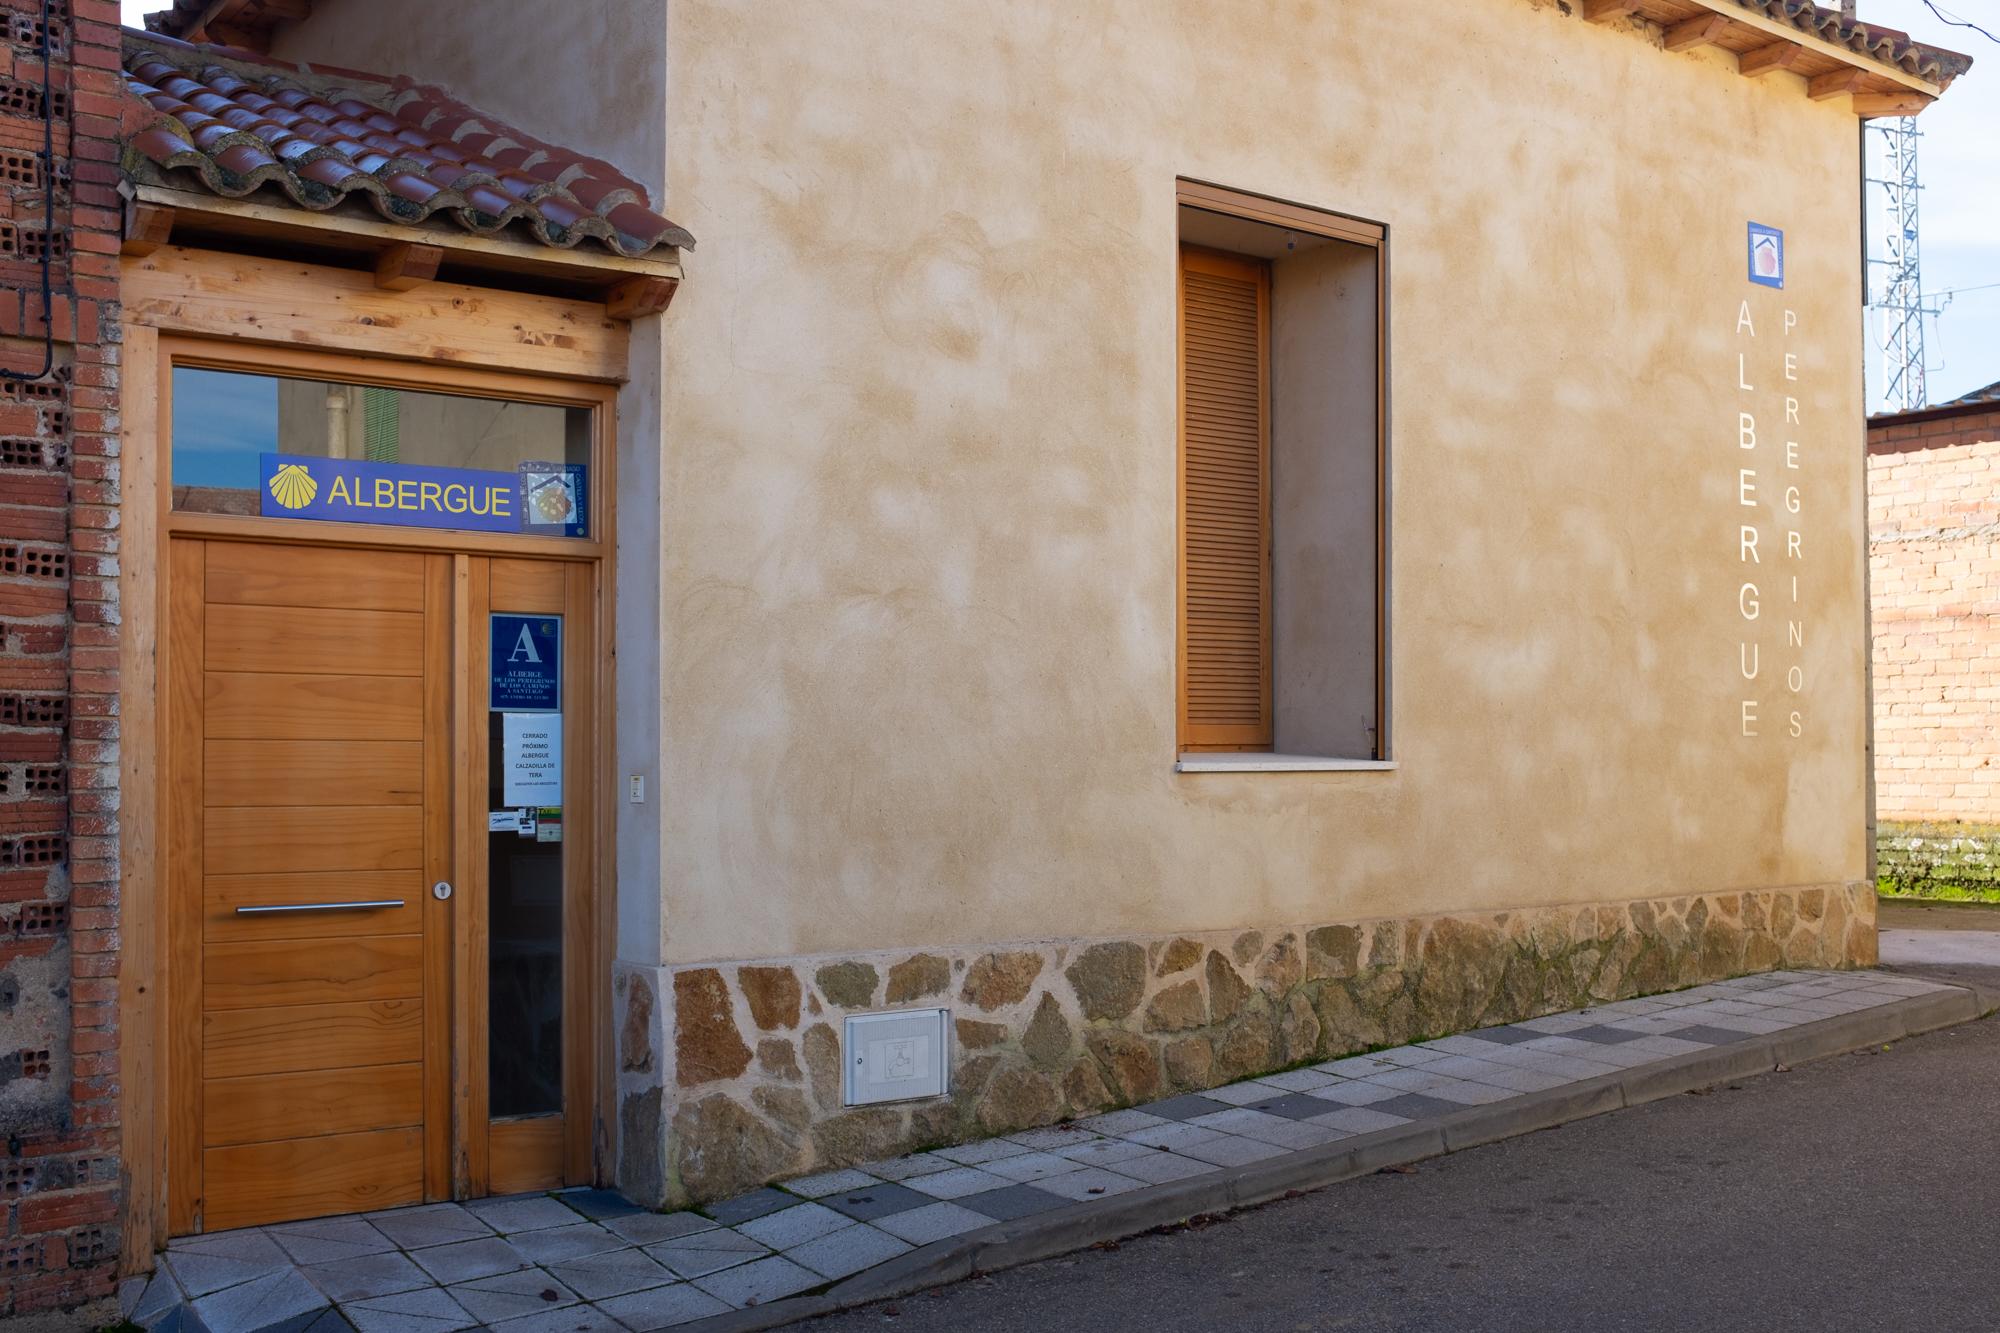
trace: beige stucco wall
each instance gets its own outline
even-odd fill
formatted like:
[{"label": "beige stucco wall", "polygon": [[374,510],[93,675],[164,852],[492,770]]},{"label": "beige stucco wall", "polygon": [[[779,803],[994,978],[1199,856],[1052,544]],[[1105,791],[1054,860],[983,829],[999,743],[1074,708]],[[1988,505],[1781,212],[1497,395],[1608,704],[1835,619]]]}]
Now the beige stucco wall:
[{"label": "beige stucco wall", "polygon": [[[546,7],[523,0],[344,0],[298,32],[315,58],[414,71],[667,185],[669,211],[700,238],[654,358],[638,356],[628,397],[659,410],[658,478],[624,468],[623,534],[660,545],[657,589],[621,564],[620,731],[651,737],[629,628],[659,615],[658,807],[620,808],[620,959],[671,963],[1348,920],[1849,881],[1865,875],[1860,313],[1856,122],[1841,101],[1812,103],[1791,74],[1743,79],[1723,52],[1665,53],[1642,28],[1589,24],[1542,0],[1327,0],[1291,6],[867,0],[777,10],[743,0],[603,0],[599,25],[567,29],[561,63],[545,59]],[[1174,769],[1174,178],[1193,177],[1384,221],[1391,227],[1394,772],[1180,776]],[[1745,220],[1785,227],[1792,275],[1782,294],[1744,281]],[[1787,529],[1803,530],[1796,613],[1782,556]],[[1761,585],[1754,623],[1738,603],[1745,570]],[[1738,449],[1743,410],[1762,425],[1756,449]],[[1742,556],[1743,524],[1762,535],[1755,569]],[[1743,700],[1757,700],[1759,735],[1743,736]]]},{"label": "beige stucco wall", "polygon": [[[664,956],[681,961],[1370,916],[1857,879],[1863,874],[1863,603],[1855,121],[1843,105],[1810,102],[1793,76],[1746,79],[1719,53],[1666,54],[1650,39],[1523,0],[1462,0],[1420,12],[1401,0],[1274,6],[847,3],[770,13],[753,4],[674,0],[670,12],[668,174],[679,219],[702,239],[666,325]],[[1393,228],[1395,772],[1325,775],[1177,776],[1174,763],[1174,178],[1181,174],[1383,220]],[[1739,615],[1739,518],[1762,524],[1764,556],[1782,548],[1778,443],[1759,444],[1759,509],[1738,506],[1737,410],[1777,415],[1784,310],[1797,311],[1806,649],[1788,654],[1774,590],[1754,625]],[[1784,294],[1746,284],[1744,223],[1785,226],[1793,273]],[[1806,676],[1797,740],[1779,668],[1797,658]],[[1746,623],[1765,654],[1758,682],[1738,671]],[[1739,735],[1742,698],[1760,698],[1760,736]],[[1737,389],[1739,347],[1755,392]],[[1757,337],[1735,327],[1747,299]]]}]

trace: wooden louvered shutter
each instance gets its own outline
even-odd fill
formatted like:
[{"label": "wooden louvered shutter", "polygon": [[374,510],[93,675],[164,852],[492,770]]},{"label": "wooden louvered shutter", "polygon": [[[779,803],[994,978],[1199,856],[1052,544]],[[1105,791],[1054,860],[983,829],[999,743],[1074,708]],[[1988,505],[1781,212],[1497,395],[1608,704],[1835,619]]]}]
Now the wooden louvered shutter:
[{"label": "wooden louvered shutter", "polygon": [[1187,749],[1261,749],[1272,745],[1269,487],[1269,271],[1262,263],[1184,249],[1181,258],[1181,536],[1180,743]]}]

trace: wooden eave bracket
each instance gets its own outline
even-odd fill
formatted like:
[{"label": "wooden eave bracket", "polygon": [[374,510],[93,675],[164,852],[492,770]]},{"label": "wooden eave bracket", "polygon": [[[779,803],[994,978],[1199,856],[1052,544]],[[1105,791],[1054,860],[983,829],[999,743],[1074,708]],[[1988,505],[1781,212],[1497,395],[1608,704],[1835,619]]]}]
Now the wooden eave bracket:
[{"label": "wooden eave bracket", "polygon": [[1583,7],[1583,16],[1586,21],[1594,23],[1608,22],[1634,13],[1639,7],[1641,0],[1585,0]]},{"label": "wooden eave bracket", "polygon": [[375,263],[375,286],[390,291],[408,291],[435,279],[445,252],[438,246],[413,243],[401,243],[385,248]]},{"label": "wooden eave bracket", "polygon": [[1808,96],[1814,100],[1826,100],[1844,95],[1864,92],[1868,77],[1867,72],[1859,69],[1841,69],[1814,76],[1808,80]]},{"label": "wooden eave bracket", "polygon": [[183,31],[181,40],[193,42],[217,42],[263,53],[268,51],[270,30],[274,23],[282,20],[301,21],[311,16],[311,0],[212,0],[196,20]]},{"label": "wooden eave bracket", "polygon": [[169,241],[175,217],[174,208],[144,202],[137,199],[127,199],[124,210],[121,246],[121,254],[139,257],[151,254]]},{"label": "wooden eave bracket", "polygon": [[249,0],[212,0],[195,21],[184,29],[181,41],[199,42],[213,39],[210,28],[218,26],[229,26],[248,5]]},{"label": "wooden eave bracket", "polygon": [[1742,53],[1739,58],[1739,69],[1744,76],[1757,76],[1780,70],[1789,70],[1805,56],[1805,49],[1797,43],[1778,41]]},{"label": "wooden eave bracket", "polygon": [[1666,50],[1678,52],[1712,44],[1727,31],[1730,25],[1728,18],[1719,14],[1705,14],[1669,25],[1664,31],[1663,42]]},{"label": "wooden eave bracket", "polygon": [[627,279],[609,287],[605,294],[606,315],[615,320],[628,321],[665,312],[678,288],[678,280],[662,277],[641,276]]}]

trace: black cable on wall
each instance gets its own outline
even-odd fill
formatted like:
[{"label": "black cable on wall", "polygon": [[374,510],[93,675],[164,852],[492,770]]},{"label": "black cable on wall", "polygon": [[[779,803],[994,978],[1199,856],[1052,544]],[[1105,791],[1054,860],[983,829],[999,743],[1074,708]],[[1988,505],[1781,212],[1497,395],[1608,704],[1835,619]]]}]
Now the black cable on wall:
[{"label": "black cable on wall", "polygon": [[53,33],[50,0],[41,0],[40,13],[41,81],[40,88],[44,143],[40,154],[44,205],[42,247],[39,265],[44,328],[44,359],[40,369],[31,373],[0,368],[0,381],[33,381],[45,378],[54,369],[53,264],[56,239],[54,228],[54,202],[58,181],[53,145],[55,113],[52,84],[52,59]]}]

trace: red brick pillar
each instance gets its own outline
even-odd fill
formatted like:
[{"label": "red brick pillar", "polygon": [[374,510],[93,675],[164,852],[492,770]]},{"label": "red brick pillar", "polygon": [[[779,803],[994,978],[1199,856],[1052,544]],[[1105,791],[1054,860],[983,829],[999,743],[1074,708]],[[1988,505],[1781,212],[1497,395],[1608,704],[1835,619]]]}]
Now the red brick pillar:
[{"label": "red brick pillar", "polygon": [[[118,1060],[118,365],[117,324],[119,44],[116,0],[51,0],[45,29],[42,0],[0,0],[0,368],[12,373],[0,380],[0,1208],[0,1315],[77,1304],[110,1292],[119,1251]],[[43,88],[42,42],[49,42],[49,87]],[[53,126],[53,161],[44,156],[45,127]]]}]

